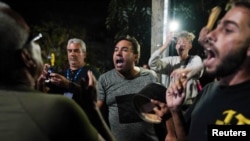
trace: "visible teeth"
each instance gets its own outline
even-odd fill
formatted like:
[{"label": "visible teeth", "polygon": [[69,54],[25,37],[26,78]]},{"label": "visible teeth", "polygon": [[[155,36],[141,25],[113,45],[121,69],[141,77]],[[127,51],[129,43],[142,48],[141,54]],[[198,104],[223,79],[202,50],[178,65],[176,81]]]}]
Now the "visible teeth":
[{"label": "visible teeth", "polygon": [[207,48],[203,51],[206,53],[210,52],[211,50],[211,48]]},{"label": "visible teeth", "polygon": [[212,48],[207,48],[205,49],[210,51],[211,49]]},{"label": "visible teeth", "polygon": [[205,56],[208,58],[216,57],[215,56],[215,55],[212,49],[211,48],[207,48],[203,51],[205,52]]},{"label": "visible teeth", "polygon": [[121,60],[117,60],[116,63],[122,63],[124,61]]}]

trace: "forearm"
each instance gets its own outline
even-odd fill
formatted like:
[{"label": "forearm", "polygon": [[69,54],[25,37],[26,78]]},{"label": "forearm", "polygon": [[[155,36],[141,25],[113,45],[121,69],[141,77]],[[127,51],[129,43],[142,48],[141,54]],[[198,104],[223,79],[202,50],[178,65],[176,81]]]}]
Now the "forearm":
[{"label": "forearm", "polygon": [[176,135],[174,127],[174,125],[172,117],[171,117],[165,121],[167,132],[166,140],[167,139],[175,139],[176,141]]},{"label": "forearm", "polygon": [[170,46],[170,42],[165,42],[160,48],[160,54],[162,54],[165,50],[167,48]]},{"label": "forearm", "polygon": [[174,110],[176,111],[171,111],[172,118],[174,125],[175,132],[177,137],[178,141],[186,141],[187,139],[187,132],[188,134],[186,127],[185,119],[184,118],[181,110]]},{"label": "forearm", "polygon": [[105,121],[102,115],[102,114],[97,106],[96,107],[94,111],[92,111],[90,118],[90,120],[95,127],[102,136],[106,141],[115,141],[115,139],[108,125]]},{"label": "forearm", "polygon": [[148,62],[150,68],[156,72],[159,73],[163,70],[163,66],[164,62],[162,61],[161,52],[160,54],[160,49],[157,50],[151,54],[151,55]]}]

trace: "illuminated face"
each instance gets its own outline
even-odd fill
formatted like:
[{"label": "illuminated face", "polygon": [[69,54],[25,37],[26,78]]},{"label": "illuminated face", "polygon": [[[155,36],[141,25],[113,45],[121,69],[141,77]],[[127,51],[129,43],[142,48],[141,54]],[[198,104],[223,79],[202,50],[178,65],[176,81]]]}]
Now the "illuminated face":
[{"label": "illuminated face", "polygon": [[214,30],[207,35],[208,40],[209,39],[210,43],[204,46],[207,53],[207,57],[204,62],[207,69],[207,72],[216,76],[221,77],[229,75],[235,72],[240,69],[240,66],[246,58],[246,51],[250,45],[250,18],[249,20],[250,10],[243,7],[235,7],[230,10],[227,13],[221,20],[215,30]]},{"label": "illuminated face", "polygon": [[83,52],[81,45],[76,43],[71,43],[71,45],[70,43],[68,47],[67,45],[67,52],[69,64],[71,69],[73,69],[73,70],[81,68],[85,64],[86,52]]},{"label": "illuminated face", "polygon": [[133,50],[132,43],[126,40],[120,40],[115,46],[113,56],[113,62],[116,70],[121,73],[124,73],[131,70],[135,66],[135,62],[136,62],[138,58],[138,54],[134,54]]}]

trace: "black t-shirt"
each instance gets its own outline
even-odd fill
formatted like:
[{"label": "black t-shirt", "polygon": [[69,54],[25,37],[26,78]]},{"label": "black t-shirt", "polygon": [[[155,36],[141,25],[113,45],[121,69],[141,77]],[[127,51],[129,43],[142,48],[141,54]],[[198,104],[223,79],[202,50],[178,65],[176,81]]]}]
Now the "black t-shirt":
[{"label": "black t-shirt", "polygon": [[[84,98],[81,93],[84,91],[81,91],[81,86],[83,81],[81,80],[85,80],[87,85],[89,79],[87,73],[90,69],[98,80],[99,75],[98,71],[94,68],[87,65],[83,66],[85,67],[80,68],[77,70],[71,71],[69,68],[65,70],[58,74],[60,74],[64,76],[69,80],[71,80],[74,84],[69,87],[69,89],[67,88],[63,88],[56,85],[49,83],[46,85],[50,87],[50,91],[49,89],[48,93],[56,94],[60,94],[63,95],[66,93],[71,93],[73,94],[72,99],[75,100],[83,109],[84,102]],[[94,95],[93,97],[95,97]]]},{"label": "black t-shirt", "polygon": [[250,119],[250,93],[249,95],[250,89],[250,81],[236,85],[232,86],[223,86],[218,83],[220,82],[213,82],[206,85],[203,89],[200,98],[196,101],[198,102],[193,105],[193,109],[191,113],[191,119],[188,137],[189,141],[206,141],[208,137],[207,129],[209,125],[232,125],[245,124],[249,124],[248,119]]}]

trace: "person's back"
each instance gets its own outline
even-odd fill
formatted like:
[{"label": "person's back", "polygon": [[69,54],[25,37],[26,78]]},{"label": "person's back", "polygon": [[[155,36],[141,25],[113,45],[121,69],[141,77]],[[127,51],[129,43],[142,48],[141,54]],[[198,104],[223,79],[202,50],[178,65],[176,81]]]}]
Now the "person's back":
[{"label": "person's back", "polygon": [[[72,141],[81,139],[84,140],[98,140],[97,131],[93,127],[88,120],[86,115],[76,103],[63,96],[52,95],[48,95],[28,90],[17,89],[17,91],[9,90],[0,90],[0,116],[0,122],[1,126],[0,139],[2,141],[49,141],[56,140],[65,141],[70,140]],[[82,119],[84,116],[85,120]]]}]

